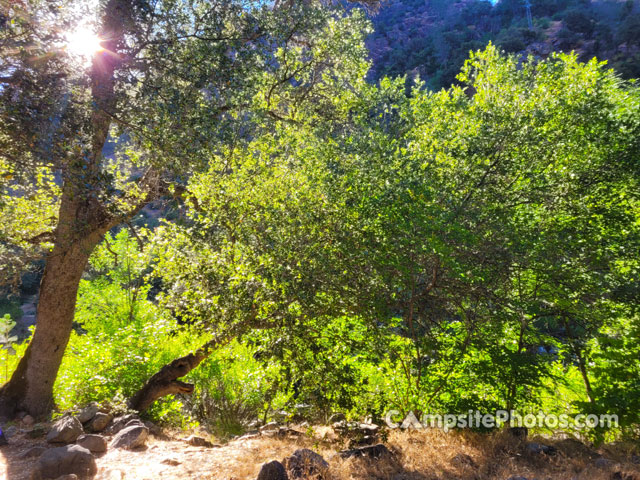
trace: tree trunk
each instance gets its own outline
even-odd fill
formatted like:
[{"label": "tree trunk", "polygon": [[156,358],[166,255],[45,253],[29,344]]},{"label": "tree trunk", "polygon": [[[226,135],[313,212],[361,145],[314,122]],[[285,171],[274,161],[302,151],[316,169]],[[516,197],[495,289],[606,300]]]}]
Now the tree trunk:
[{"label": "tree trunk", "polygon": [[78,219],[90,217],[98,218],[92,207],[70,193],[76,189],[67,185],[63,190],[55,244],[48,256],[41,285],[36,317],[36,329],[28,348],[9,382],[0,389],[0,416],[10,417],[17,411],[23,410],[35,417],[41,417],[53,408],[53,387],[62,358],[71,333],[79,283],[91,253],[104,233],[101,229],[86,230],[77,228]]},{"label": "tree trunk", "polygon": [[214,349],[227,343],[231,340],[232,335],[225,335],[213,339],[203,345],[196,351],[173,361],[163,367],[147,381],[145,385],[130,399],[128,403],[129,407],[142,413],[157,400],[165,396],[178,393],[189,394],[193,392],[194,386],[190,384],[177,380],[186,375],[213,353]]},{"label": "tree trunk", "polygon": [[[106,211],[99,199],[105,187],[101,182],[102,151],[109,134],[111,115],[116,106],[115,71],[122,61],[118,53],[118,44],[124,40],[126,22],[133,23],[133,3],[128,0],[109,0],[104,8],[100,36],[105,53],[94,53],[91,71],[91,93],[94,105],[90,120],[91,136],[89,148],[70,160],[63,172],[64,183],[53,249],[47,258],[36,315],[36,330],[25,354],[9,382],[0,389],[0,416],[11,417],[17,410],[23,410],[35,417],[41,417],[53,409],[53,386],[71,333],[79,282],[92,251],[107,231],[128,215],[116,217]],[[140,204],[129,216],[139,210]]]}]

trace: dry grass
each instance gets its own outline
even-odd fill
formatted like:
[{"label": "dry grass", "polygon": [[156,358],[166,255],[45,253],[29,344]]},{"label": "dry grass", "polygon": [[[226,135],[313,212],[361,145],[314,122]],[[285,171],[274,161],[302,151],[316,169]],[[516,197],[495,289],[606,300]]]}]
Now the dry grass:
[{"label": "dry grass", "polygon": [[[404,432],[392,431],[386,444],[393,453],[392,457],[377,460],[357,458],[343,459],[337,454],[345,445],[328,427],[317,427],[311,435],[303,434],[295,437],[279,438],[261,436],[233,441],[221,447],[212,449],[189,446],[179,439],[186,434],[174,431],[165,439],[151,437],[145,450],[137,451],[110,450],[97,460],[99,471],[98,479],[139,480],[173,479],[186,480],[228,480],[255,479],[263,463],[273,460],[282,460],[300,448],[310,448],[323,456],[330,463],[330,480],[370,480],[374,479],[405,480],[485,480],[504,480],[516,475],[539,480],[640,480],[640,467],[629,460],[638,452],[633,445],[607,446],[596,452],[578,442],[570,440],[557,441],[539,440],[557,446],[558,454],[551,456],[527,452],[524,441],[505,434],[484,435],[471,432],[445,433],[438,430]],[[26,480],[36,461],[19,459],[20,454],[35,444],[34,440],[18,435],[11,439],[11,444],[0,449],[0,478],[11,480]],[[601,455],[611,461],[600,469],[594,461]]]}]

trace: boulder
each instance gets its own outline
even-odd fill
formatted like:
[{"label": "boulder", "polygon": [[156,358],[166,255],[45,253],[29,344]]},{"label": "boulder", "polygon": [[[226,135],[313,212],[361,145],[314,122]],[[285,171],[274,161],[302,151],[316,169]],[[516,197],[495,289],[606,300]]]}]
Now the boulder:
[{"label": "boulder", "polygon": [[298,479],[310,477],[325,478],[328,471],[329,466],[322,456],[309,449],[301,449],[297,450],[283,462],[289,474],[290,478],[294,479]]},{"label": "boulder", "polygon": [[116,434],[127,426],[127,424],[133,420],[137,420],[140,422],[139,418],[135,415],[131,414],[127,414],[125,415],[119,416],[113,419],[112,425],[108,428],[108,434]]},{"label": "boulder", "polygon": [[82,425],[77,418],[70,416],[65,416],[54,423],[46,438],[47,442],[52,443],[63,443],[67,444],[75,442],[78,437],[83,433]]},{"label": "boulder", "polygon": [[80,422],[84,424],[88,422],[93,419],[96,414],[100,411],[100,407],[96,402],[92,402],[92,403],[83,408],[78,414],[77,417]]},{"label": "boulder", "polygon": [[63,475],[69,475],[74,474],[81,478],[91,476],[96,474],[97,468],[95,460],[92,454],[86,449],[78,445],[66,445],[61,447],[49,449],[40,456],[32,478],[35,480],[46,479],[55,479]]},{"label": "boulder", "polygon": [[273,461],[263,465],[258,475],[257,480],[288,480],[288,476],[285,468],[283,464],[277,461]]},{"label": "boulder", "polygon": [[378,459],[384,457],[391,457],[392,453],[385,445],[381,444],[375,444],[377,445],[366,446],[358,448],[343,451],[338,454],[343,458],[358,457],[365,457],[374,459]]},{"label": "boulder", "polygon": [[134,449],[144,445],[149,433],[149,429],[143,425],[136,425],[134,424],[121,430],[114,438],[111,446],[114,448]]},{"label": "boulder", "polygon": [[33,458],[40,457],[44,452],[48,450],[48,448],[43,446],[35,446],[30,448],[24,452],[18,457],[22,459],[31,458]]},{"label": "boulder", "polygon": [[78,437],[76,443],[81,446],[87,449],[93,453],[104,453],[107,449],[107,442],[103,436],[92,434],[85,434]]},{"label": "boulder", "polygon": [[102,432],[107,426],[113,417],[111,414],[107,413],[100,412],[96,412],[87,425],[89,430],[93,432]]}]

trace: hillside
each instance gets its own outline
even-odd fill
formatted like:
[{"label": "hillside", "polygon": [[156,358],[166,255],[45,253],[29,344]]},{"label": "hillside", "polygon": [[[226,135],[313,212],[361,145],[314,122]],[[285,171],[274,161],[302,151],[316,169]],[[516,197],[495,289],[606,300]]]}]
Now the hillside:
[{"label": "hillside", "polygon": [[455,78],[469,51],[482,48],[490,41],[497,44],[507,52],[529,53],[543,57],[554,51],[576,51],[582,61],[594,57],[605,59],[625,78],[640,77],[640,3],[636,0],[621,1],[615,0],[592,1],[576,0],[534,0],[531,9],[533,29],[529,28],[523,0],[501,0],[494,5],[484,0],[388,0],[372,18],[375,31],[368,39],[367,43],[374,65],[370,78],[377,79],[385,75],[401,75],[406,73],[411,77],[420,76],[433,89],[445,88],[455,82]]}]

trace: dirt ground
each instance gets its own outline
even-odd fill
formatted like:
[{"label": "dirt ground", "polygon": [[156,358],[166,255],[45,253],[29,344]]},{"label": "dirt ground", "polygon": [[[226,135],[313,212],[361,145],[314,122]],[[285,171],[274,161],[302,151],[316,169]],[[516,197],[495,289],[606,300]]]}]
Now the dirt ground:
[{"label": "dirt ground", "polygon": [[[531,452],[526,441],[501,434],[484,435],[467,432],[446,434],[438,430],[403,432],[391,432],[385,443],[392,453],[391,457],[379,459],[344,459],[337,453],[345,447],[344,439],[337,437],[330,427],[316,427],[312,430],[299,429],[301,434],[282,438],[262,435],[237,439],[212,448],[190,446],[183,439],[188,435],[183,432],[165,432],[159,436],[150,435],[145,448],[134,451],[108,449],[107,453],[97,456],[98,473],[95,480],[152,480],[165,479],[188,480],[227,480],[256,479],[262,464],[272,460],[282,460],[300,448],[310,448],[323,456],[330,466],[330,478],[334,480],[350,479],[431,480],[439,479],[480,480],[506,480],[513,476],[520,476],[530,480],[640,480],[640,461],[634,446],[619,444],[594,450],[574,440],[527,439],[556,446],[557,452],[552,455]],[[30,439],[22,432],[11,437],[8,445],[0,447],[0,478],[11,480],[27,480],[38,458],[20,458],[24,452],[36,445],[51,447],[42,439]]]}]

